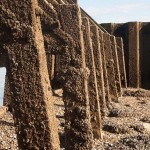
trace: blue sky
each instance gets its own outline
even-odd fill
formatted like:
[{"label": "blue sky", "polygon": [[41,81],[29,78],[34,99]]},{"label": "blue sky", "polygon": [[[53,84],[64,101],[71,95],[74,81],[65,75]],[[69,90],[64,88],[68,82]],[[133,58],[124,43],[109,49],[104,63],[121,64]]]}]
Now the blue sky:
[{"label": "blue sky", "polygon": [[99,23],[107,23],[111,22],[121,23],[132,21],[137,21],[150,22],[150,0],[78,0],[79,5],[92,17]]},{"label": "blue sky", "polygon": [[0,106],[2,106],[3,102],[4,86],[5,80],[6,69],[4,68],[0,68]]}]

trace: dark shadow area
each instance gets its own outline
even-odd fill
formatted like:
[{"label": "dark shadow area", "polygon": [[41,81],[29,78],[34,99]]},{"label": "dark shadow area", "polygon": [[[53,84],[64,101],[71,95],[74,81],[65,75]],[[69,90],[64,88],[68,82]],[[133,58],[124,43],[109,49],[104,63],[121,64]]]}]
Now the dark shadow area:
[{"label": "dark shadow area", "polygon": [[122,37],[124,45],[124,53],[125,63],[126,73],[127,83],[129,86],[129,43],[128,34],[129,36],[128,27],[128,23],[115,23],[117,24],[113,23],[114,24],[108,23],[105,23],[101,24],[102,26],[103,27],[111,34],[112,34],[117,37]]},{"label": "dark shadow area", "polygon": [[0,126],[1,125],[5,126],[3,125],[8,126],[14,127],[14,124],[10,122],[4,121],[1,120],[0,122]]},{"label": "dark shadow area", "polygon": [[64,116],[58,115],[55,116],[60,119],[60,118],[64,119]]},{"label": "dark shadow area", "polygon": [[61,98],[63,97],[53,91],[53,96],[60,98]]},{"label": "dark shadow area", "polygon": [[117,24],[119,25],[115,28],[114,33],[114,35],[118,37],[122,37],[123,39],[124,47],[124,51],[125,65],[126,71],[127,83],[129,86],[129,44],[127,43],[129,43],[128,39],[129,41],[128,37],[128,33],[129,35],[128,30],[128,23],[124,23],[126,24]]},{"label": "dark shadow area", "polygon": [[141,70],[141,87],[145,89],[148,89],[149,91],[150,87],[150,23],[145,23],[143,26],[141,31],[140,32],[140,45],[141,45],[140,49],[142,50],[140,50],[141,56],[140,54],[141,58],[141,68],[140,66]]},{"label": "dark shadow area", "polygon": [[63,106],[65,105],[55,104],[55,106],[60,107],[65,107]]},{"label": "dark shadow area", "polygon": [[60,141],[60,146],[61,148],[65,148],[65,134],[63,133],[59,133],[59,137],[61,142]]}]

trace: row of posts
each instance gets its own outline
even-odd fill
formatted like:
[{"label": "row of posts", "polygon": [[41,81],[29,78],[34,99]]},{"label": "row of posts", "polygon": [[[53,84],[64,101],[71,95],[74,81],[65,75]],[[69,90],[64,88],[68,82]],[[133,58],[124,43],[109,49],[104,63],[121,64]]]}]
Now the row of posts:
[{"label": "row of posts", "polygon": [[[53,2],[38,0],[18,1],[14,0],[10,2],[5,0],[0,1],[1,16],[6,17],[12,15],[12,20],[7,18],[5,22],[0,21],[13,31],[11,41],[7,35],[8,42],[3,44],[3,49],[7,51],[8,56],[6,85],[5,88],[5,97],[4,101],[5,105],[11,106],[15,122],[19,147],[21,149],[41,149],[56,150],[60,149],[58,132],[54,108],[54,104],[50,79],[55,78],[55,66],[58,66],[58,75],[62,84],[63,92],[63,99],[65,106],[65,128],[66,150],[80,150],[91,149],[93,146],[93,140],[102,138],[102,120],[107,114],[109,107],[111,101],[118,101],[118,97],[122,96],[122,87],[127,88],[122,38],[116,37],[104,32],[83,13],[77,4],[68,4],[64,1],[53,1]],[[19,21],[19,26],[15,31],[13,28],[15,21]],[[54,58],[54,54],[59,57]],[[20,32],[20,29],[25,32]]]}]

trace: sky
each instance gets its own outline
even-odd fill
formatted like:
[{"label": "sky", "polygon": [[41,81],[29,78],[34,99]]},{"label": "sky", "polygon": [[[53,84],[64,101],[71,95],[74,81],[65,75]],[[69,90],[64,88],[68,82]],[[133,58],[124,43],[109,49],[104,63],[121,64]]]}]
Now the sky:
[{"label": "sky", "polygon": [[4,68],[0,68],[0,106],[4,105],[3,104],[3,100],[4,88],[5,79],[6,69]]},{"label": "sky", "polygon": [[78,0],[79,5],[92,17],[99,23],[121,23],[133,21],[150,22],[150,0]]}]

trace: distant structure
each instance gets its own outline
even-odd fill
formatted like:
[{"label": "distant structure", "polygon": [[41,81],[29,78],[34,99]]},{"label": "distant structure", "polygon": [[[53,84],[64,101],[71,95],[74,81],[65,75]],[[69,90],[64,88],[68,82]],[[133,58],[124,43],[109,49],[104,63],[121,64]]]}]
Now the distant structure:
[{"label": "distant structure", "polygon": [[[127,88],[127,81],[131,87],[140,87],[139,62],[139,56],[143,58],[147,59],[146,54],[139,55],[139,47],[142,46],[145,52],[147,49],[148,41],[146,37],[147,27],[143,25],[141,44],[139,44],[139,23],[129,23],[124,29],[124,25],[109,25],[100,25],[93,20],[83,9],[78,6],[77,1],[73,0],[21,0],[0,0],[0,67],[6,67],[7,71],[5,87],[4,105],[9,107],[12,111],[16,125],[19,149],[26,150],[35,149],[60,150],[58,132],[54,108],[54,103],[51,89],[58,88],[63,88],[63,98],[65,105],[65,120],[66,150],[82,150],[91,149],[93,144],[93,139],[98,139],[102,138],[102,119],[107,113],[111,101],[118,101],[118,97],[122,96],[122,88]],[[145,82],[147,73],[144,67],[147,62],[143,61],[143,71],[144,77],[142,82],[142,87],[149,87]],[[127,71],[127,80],[126,79],[126,69]],[[125,67],[125,59],[127,63]],[[126,30],[129,31],[127,35]]]},{"label": "distant structure", "polygon": [[128,23],[121,24],[111,23],[105,24],[101,24],[109,33],[123,38],[124,46],[125,59],[126,63],[126,67],[128,86],[130,87],[139,88],[150,89],[150,60],[149,62],[150,54],[150,42],[149,44],[150,36],[150,23],[136,22],[130,22]]}]

